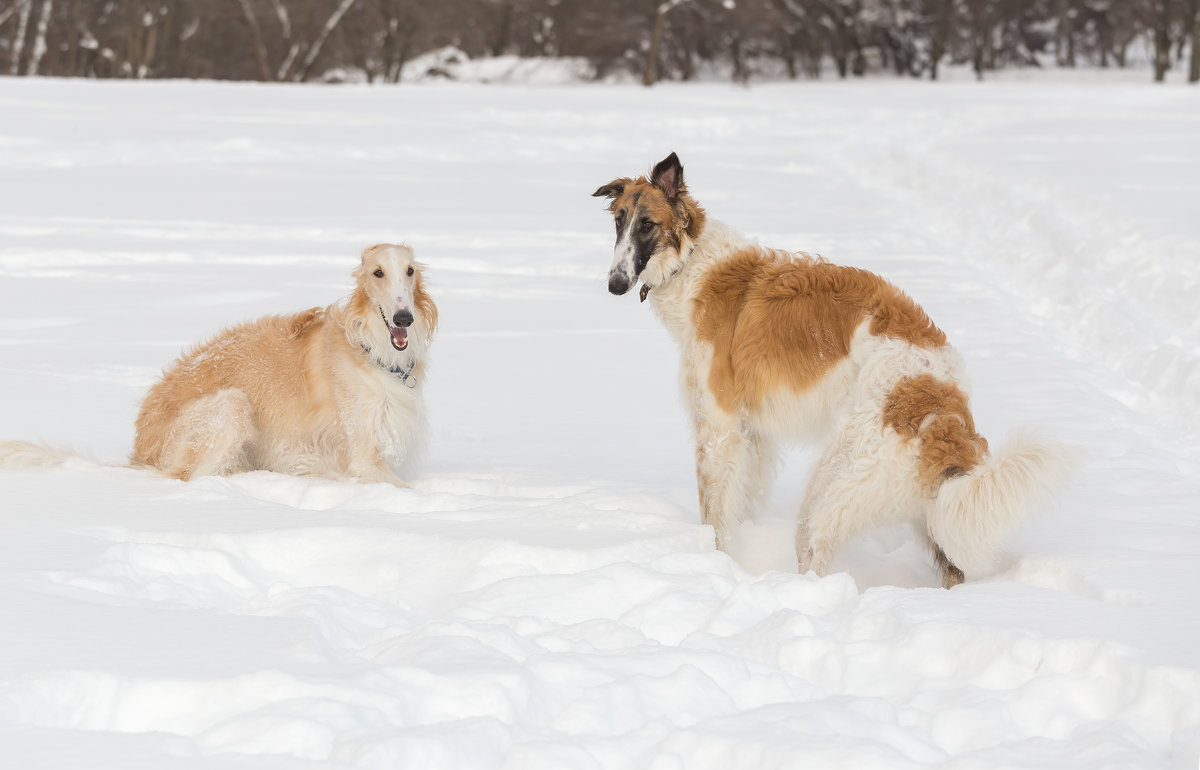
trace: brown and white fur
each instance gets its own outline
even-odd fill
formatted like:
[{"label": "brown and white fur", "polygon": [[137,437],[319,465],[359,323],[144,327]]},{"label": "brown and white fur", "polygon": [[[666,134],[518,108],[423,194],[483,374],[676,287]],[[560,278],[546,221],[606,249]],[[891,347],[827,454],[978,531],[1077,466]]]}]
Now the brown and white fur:
[{"label": "brown and white fur", "polygon": [[290,315],[266,317],[228,329],[191,349],[169,367],[146,396],[137,419],[132,463],[181,479],[259,470],[405,485],[397,473],[420,448],[427,434],[423,395],[427,356],[437,325],[437,310],[423,283],[424,268],[407,245],[380,244],[366,249],[353,275],[357,285],[347,301]]},{"label": "brown and white fur", "polygon": [[732,531],[764,494],[776,472],[778,444],[800,439],[823,440],[825,449],[802,502],[796,539],[799,570],[825,575],[840,544],[867,527],[898,520],[921,520],[945,587],[989,569],[1004,536],[1040,494],[1056,485],[1066,473],[1066,456],[1058,444],[1022,433],[1003,452],[992,452],[973,424],[962,359],[919,306],[889,282],[864,270],[834,265],[820,258],[755,245],[728,225],[712,220],[686,190],[680,161],[673,152],[646,177],[619,178],[599,188],[593,195],[608,198],[616,226],[615,256],[609,273],[609,292],[622,296],[641,280],[641,293],[681,348],[683,390],[694,425],[701,520],[715,528],[717,547],[726,548]]}]

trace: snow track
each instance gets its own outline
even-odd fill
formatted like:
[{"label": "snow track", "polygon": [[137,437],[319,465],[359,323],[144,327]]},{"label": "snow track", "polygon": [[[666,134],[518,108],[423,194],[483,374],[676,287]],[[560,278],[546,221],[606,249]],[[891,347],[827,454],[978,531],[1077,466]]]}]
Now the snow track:
[{"label": "snow track", "polygon": [[[95,457],[52,470],[0,472],[0,764],[24,768],[767,768],[1196,768],[1200,751],[1200,450],[1200,330],[1192,302],[1200,283],[1199,107],[1184,89],[1124,85],[859,83],[730,88],[516,87],[297,88],[180,83],[123,84],[0,80],[0,397],[0,437],[73,445]],[[710,211],[775,245],[802,248],[881,272],[915,295],[967,357],[980,429],[995,442],[1026,422],[1041,425],[1089,452],[1075,484],[1016,536],[998,575],[944,592],[908,531],[879,531],[852,543],[826,579],[795,575],[791,535],[811,453],[791,453],[767,509],[738,535],[733,558],[713,550],[711,529],[698,525],[686,420],[678,403],[674,349],[643,307],[605,293],[609,230],[590,190],[614,176],[640,171],[673,149],[681,153],[693,192]],[[140,395],[178,349],[232,322],[329,302],[346,291],[357,249],[376,240],[408,239],[430,267],[443,320],[429,386],[435,433],[425,472],[409,491],[258,473],[182,484],[122,468]]]}]

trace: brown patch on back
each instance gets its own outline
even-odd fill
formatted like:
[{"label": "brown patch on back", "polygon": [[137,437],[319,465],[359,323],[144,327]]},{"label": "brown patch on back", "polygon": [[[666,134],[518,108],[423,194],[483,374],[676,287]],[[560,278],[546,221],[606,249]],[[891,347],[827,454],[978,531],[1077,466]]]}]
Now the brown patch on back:
[{"label": "brown patch on back", "polygon": [[918,477],[924,492],[934,494],[944,479],[969,473],[988,452],[987,440],[976,432],[966,394],[954,384],[941,381],[928,374],[902,379],[896,384],[884,405],[883,423],[907,439],[920,441]]},{"label": "brown patch on back", "polygon": [[812,257],[796,257],[784,251],[750,247],[715,265],[705,276],[694,305],[693,318],[699,339],[713,345],[713,359],[708,383],[720,406],[728,412],[759,407],[767,394],[782,387],[796,393],[808,390],[849,353],[854,330],[866,319],[871,318],[870,334],[899,338],[919,347],[936,348],[946,344],[945,336],[915,302],[889,282],[865,270],[834,265]]}]

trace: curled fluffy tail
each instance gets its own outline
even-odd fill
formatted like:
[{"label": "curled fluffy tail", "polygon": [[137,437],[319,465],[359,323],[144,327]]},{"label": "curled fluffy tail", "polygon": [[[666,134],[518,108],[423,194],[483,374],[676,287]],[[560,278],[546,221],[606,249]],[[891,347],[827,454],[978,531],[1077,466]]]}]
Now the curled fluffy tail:
[{"label": "curled fluffy tail", "polygon": [[987,456],[967,474],[943,481],[937,496],[934,509],[927,522],[930,535],[954,564],[968,575],[984,573],[990,569],[1004,539],[1037,503],[1049,497],[1068,478],[1076,463],[1075,452],[1059,442],[1026,431],[1018,434],[1001,450]]},{"label": "curled fluffy tail", "polygon": [[11,470],[27,470],[57,467],[77,456],[71,451],[34,443],[22,441],[0,441],[0,469]]}]

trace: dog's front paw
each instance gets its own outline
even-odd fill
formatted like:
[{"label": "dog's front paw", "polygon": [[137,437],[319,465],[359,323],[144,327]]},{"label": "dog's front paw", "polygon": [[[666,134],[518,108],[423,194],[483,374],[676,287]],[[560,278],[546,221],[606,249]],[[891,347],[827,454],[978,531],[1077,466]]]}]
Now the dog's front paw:
[{"label": "dog's front paw", "polygon": [[399,488],[407,489],[412,488],[388,468],[373,467],[359,471],[350,471],[349,476],[350,480],[360,483],[384,483],[392,485]]}]

